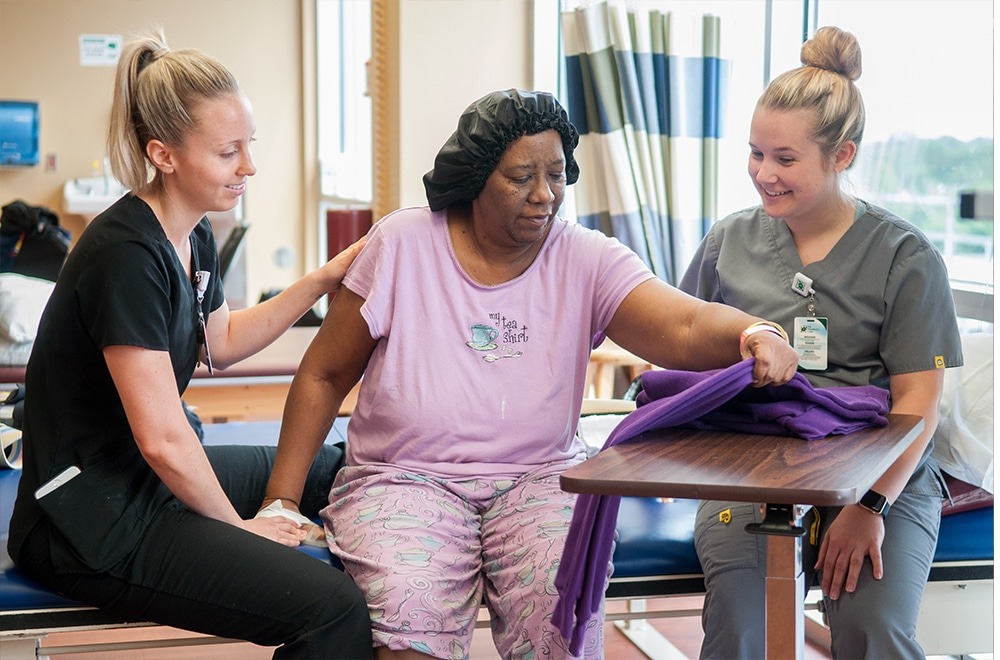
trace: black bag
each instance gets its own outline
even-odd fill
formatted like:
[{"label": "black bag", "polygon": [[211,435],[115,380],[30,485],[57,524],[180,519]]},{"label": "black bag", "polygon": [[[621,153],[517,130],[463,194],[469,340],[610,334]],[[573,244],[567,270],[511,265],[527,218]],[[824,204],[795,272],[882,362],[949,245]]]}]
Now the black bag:
[{"label": "black bag", "polygon": [[24,384],[17,384],[0,403],[0,423],[21,431],[23,427],[24,389]]},{"label": "black bag", "polygon": [[50,210],[41,206],[32,206],[21,200],[16,200],[2,207],[0,218],[0,272],[9,272],[52,281],[56,280],[68,253],[71,240],[71,234],[59,226],[58,216]]}]

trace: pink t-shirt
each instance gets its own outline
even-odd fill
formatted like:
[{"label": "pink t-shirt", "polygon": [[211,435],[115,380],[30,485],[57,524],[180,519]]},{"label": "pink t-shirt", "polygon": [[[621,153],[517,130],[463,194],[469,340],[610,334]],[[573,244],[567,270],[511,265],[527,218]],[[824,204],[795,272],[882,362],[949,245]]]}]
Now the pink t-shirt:
[{"label": "pink t-shirt", "polygon": [[540,465],[581,455],[585,448],[575,436],[593,336],[604,329],[627,294],[641,282],[654,277],[637,256],[617,240],[557,218],[541,250],[530,267],[516,279],[493,287],[476,283],[460,267],[448,234],[446,214],[417,207],[402,209],[383,218],[370,231],[367,244],[344,279],[345,286],[366,299],[361,311],[377,344],[364,375],[348,431],[348,465],[389,464],[441,477],[517,476]]}]

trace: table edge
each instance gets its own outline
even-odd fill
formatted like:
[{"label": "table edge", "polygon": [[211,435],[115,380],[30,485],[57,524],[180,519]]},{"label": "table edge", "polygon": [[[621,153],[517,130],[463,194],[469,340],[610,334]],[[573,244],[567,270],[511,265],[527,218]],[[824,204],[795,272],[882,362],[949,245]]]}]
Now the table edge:
[{"label": "table edge", "polygon": [[[588,477],[574,477],[572,467],[560,474],[560,486],[564,491],[581,494],[632,497],[655,497],[685,499],[728,500],[752,502],[762,501],[758,489],[754,487],[726,486],[707,486],[701,489],[695,488],[692,494],[679,495],[667,493],[670,484],[645,482],[633,480],[612,492],[591,483]],[[789,488],[787,494],[782,493],[781,488],[770,487],[769,491],[777,491],[767,498],[769,504],[812,504],[820,506],[842,506],[856,503],[860,498],[874,483],[880,475],[875,475],[870,481],[866,480],[853,486],[828,491],[819,501],[803,502],[801,497],[796,496],[799,489]],[[887,469],[916,439],[925,427],[925,420],[917,414],[890,413],[889,418],[913,418],[913,426],[906,431],[903,439],[889,455]],[[690,490],[691,484],[685,484],[675,490]],[[598,454],[587,460],[593,460]]]}]

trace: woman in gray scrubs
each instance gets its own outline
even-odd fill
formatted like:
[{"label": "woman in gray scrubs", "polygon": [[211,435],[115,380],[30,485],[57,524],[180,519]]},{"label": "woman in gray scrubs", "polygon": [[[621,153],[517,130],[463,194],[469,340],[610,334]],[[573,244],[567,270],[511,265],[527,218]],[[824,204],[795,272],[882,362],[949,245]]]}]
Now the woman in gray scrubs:
[{"label": "woman in gray scrubs", "polygon": [[[889,389],[892,412],[921,415],[926,427],[912,446],[880,477],[858,505],[814,511],[806,519],[817,533],[807,537],[804,562],[808,581],[818,577],[831,630],[833,657],[913,658],[925,655],[915,639],[916,618],[937,540],[942,494],[939,471],[930,456],[945,368],[962,365],[961,347],[947,273],[940,254],[920,231],[892,213],[851,196],[842,189],[841,174],[853,164],[864,132],[865,112],[855,81],[861,74],[861,50],[854,35],[826,26],[802,46],[801,66],[774,79],[759,99],[751,122],[749,172],[762,204],[733,214],[716,224],[705,238],[680,285],[683,290],[707,300],[725,303],[784,325],[800,356],[799,370],[817,387],[876,384]],[[744,532],[744,524],[761,520],[758,504],[705,501],[699,505],[695,542],[706,576],[703,657],[755,658],[764,656],[764,538]]]}]

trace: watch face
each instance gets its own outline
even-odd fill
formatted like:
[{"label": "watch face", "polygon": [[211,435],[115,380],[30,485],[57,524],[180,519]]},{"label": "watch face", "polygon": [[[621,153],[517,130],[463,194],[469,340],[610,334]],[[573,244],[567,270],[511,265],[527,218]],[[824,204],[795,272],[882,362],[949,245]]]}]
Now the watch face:
[{"label": "watch face", "polygon": [[877,513],[882,513],[885,508],[887,501],[886,497],[872,490],[868,490],[862,497],[859,503],[863,506]]}]

